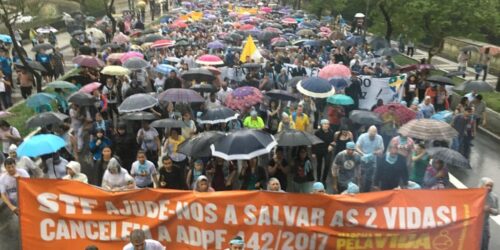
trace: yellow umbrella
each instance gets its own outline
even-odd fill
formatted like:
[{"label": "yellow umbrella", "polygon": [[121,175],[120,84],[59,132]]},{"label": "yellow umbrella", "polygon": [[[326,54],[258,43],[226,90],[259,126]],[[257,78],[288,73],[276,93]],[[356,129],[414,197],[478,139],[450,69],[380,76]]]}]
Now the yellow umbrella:
[{"label": "yellow umbrella", "polygon": [[141,46],[142,50],[146,50],[150,48],[149,47],[154,43],[143,43]]},{"label": "yellow umbrella", "polygon": [[140,46],[135,44],[130,46],[130,50],[141,50],[142,52],[143,48]]},{"label": "yellow umbrella", "polygon": [[106,66],[102,69],[101,73],[107,75],[117,76],[121,76],[130,74],[130,70],[121,66],[112,65],[110,66]]}]

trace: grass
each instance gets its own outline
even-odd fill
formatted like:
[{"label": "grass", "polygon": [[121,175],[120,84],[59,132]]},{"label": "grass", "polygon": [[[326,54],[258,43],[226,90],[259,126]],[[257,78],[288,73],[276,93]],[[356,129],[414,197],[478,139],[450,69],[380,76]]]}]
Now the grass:
[{"label": "grass", "polygon": [[22,101],[22,103],[15,107],[10,110],[9,112],[13,114],[13,115],[5,119],[5,120],[18,129],[22,137],[24,137],[34,130],[26,127],[26,122],[29,118],[35,114],[34,110],[30,107],[26,106],[24,101]]}]

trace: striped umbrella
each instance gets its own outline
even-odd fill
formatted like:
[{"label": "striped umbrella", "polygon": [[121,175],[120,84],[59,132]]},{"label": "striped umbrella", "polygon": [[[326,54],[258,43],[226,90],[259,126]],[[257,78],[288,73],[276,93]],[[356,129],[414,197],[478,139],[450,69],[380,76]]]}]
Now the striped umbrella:
[{"label": "striped umbrella", "polygon": [[417,119],[409,122],[403,125],[398,131],[401,135],[407,136],[413,138],[424,140],[448,140],[453,138],[457,136],[458,132],[452,127],[447,123],[442,121],[431,119]]}]

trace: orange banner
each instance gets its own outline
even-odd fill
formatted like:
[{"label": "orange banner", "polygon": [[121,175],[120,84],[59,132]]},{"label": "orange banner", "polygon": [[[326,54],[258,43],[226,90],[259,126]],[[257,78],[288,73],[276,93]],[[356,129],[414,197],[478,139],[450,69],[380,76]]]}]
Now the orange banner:
[{"label": "orange banner", "polygon": [[486,191],[481,189],[455,190],[399,190],[353,195],[323,195],[238,191],[206,193],[153,189],[147,189],[116,193],[110,193],[82,183],[62,180],[19,179],[18,186],[22,244],[23,249],[82,249],[93,243],[101,249],[121,249],[127,242],[126,236],[135,228],[144,229],[153,238],[159,241],[169,249],[224,249],[235,235],[241,235],[246,243],[246,249],[322,249],[329,250],[408,249],[469,250],[480,249]]}]

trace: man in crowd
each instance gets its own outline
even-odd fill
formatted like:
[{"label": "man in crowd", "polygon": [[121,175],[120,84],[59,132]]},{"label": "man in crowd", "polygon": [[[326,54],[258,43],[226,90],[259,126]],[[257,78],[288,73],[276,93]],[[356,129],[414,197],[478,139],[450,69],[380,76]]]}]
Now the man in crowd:
[{"label": "man in crowd", "polygon": [[13,213],[18,214],[19,212],[17,207],[18,205],[18,198],[17,194],[18,190],[16,177],[28,178],[30,177],[28,173],[23,169],[16,168],[16,164],[15,160],[11,158],[7,158],[4,163],[4,166],[6,170],[6,174],[0,176],[0,192],[2,200],[8,207]]},{"label": "man in crowd", "polygon": [[356,151],[361,154],[361,176],[362,180],[361,185],[361,192],[369,192],[371,189],[375,171],[376,165],[376,158],[382,155],[384,151],[384,145],[382,136],[377,133],[377,129],[375,126],[371,126],[366,133],[361,134],[358,138],[356,145]]}]

